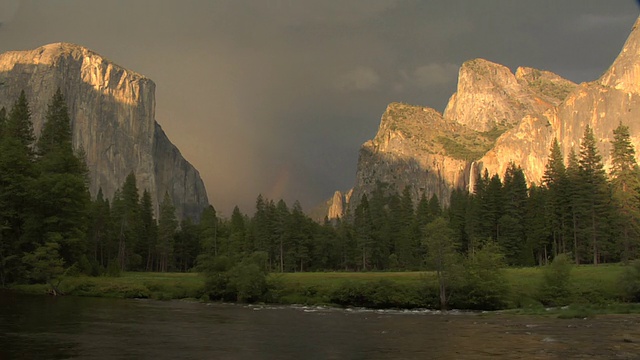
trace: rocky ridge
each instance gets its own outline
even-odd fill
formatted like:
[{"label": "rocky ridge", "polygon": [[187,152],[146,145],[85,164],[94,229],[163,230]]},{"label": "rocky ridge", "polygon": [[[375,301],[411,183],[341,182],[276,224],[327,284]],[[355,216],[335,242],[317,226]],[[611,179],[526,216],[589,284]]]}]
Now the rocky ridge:
[{"label": "rocky ridge", "polygon": [[409,185],[415,202],[423,193],[430,197],[434,192],[445,205],[453,188],[472,189],[475,175],[485,170],[502,176],[510,161],[522,166],[528,181],[539,183],[543,174],[552,140],[557,137],[566,158],[573,147],[577,151],[587,123],[593,128],[606,168],[610,162],[610,141],[613,129],[621,122],[630,127],[634,146],[640,150],[640,59],[640,17],[636,23],[620,54],[609,69],[598,80],[578,85],[550,72],[521,66],[513,74],[507,67],[482,59],[469,60],[463,64],[459,72],[457,91],[451,97],[442,115],[434,109],[403,104],[390,104],[382,117],[377,135],[361,146],[352,200],[347,208],[354,209],[362,195],[370,193],[378,182],[386,183],[400,192]]},{"label": "rocky ridge", "polygon": [[139,189],[148,189],[157,208],[165,193],[169,191],[179,217],[198,217],[202,209],[208,205],[206,190],[197,170],[183,158],[179,151],[171,142],[155,120],[155,83],[144,76],[118,66],[94,52],[81,46],[65,43],[54,43],[29,51],[14,51],[0,54],[0,106],[9,109],[23,89],[30,103],[34,128],[37,135],[42,127],[47,105],[56,90],[60,88],[66,97],[72,121],[74,147],[84,149],[90,173],[90,191],[94,196],[100,187],[106,197],[110,198],[131,171],[136,175]]}]

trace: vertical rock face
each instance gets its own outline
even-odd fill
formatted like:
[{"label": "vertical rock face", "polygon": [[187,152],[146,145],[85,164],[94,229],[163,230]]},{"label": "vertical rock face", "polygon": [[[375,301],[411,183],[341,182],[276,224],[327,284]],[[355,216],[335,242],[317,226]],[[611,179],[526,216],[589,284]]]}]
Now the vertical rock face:
[{"label": "vertical rock face", "polygon": [[[392,190],[400,192],[409,185],[412,197],[416,203],[423,192],[430,196],[435,193],[441,201],[448,202],[452,188],[467,186],[467,161],[459,156],[447,153],[447,148],[453,145],[447,140],[455,135],[461,143],[476,136],[473,132],[466,129],[458,123],[447,121],[440,113],[433,109],[392,102],[387,108],[382,117],[378,132],[374,139],[367,142],[361,147],[352,198],[349,204],[349,209],[355,209],[363,194],[371,194],[379,184],[385,184]],[[483,140],[478,140],[480,145],[473,148],[482,147]]]},{"label": "vertical rock face", "polygon": [[543,174],[552,140],[557,137],[566,159],[572,148],[579,153],[579,147],[586,125],[590,125],[598,142],[598,148],[606,168],[610,167],[611,159],[610,155],[613,130],[621,123],[629,127],[632,141],[639,157],[640,140],[640,40],[639,17],[620,54],[609,69],[597,80],[579,85],[569,92],[563,102],[540,115],[525,117],[517,127],[502,136],[497,142],[495,147],[480,160],[481,166],[493,173],[503,174],[508,162],[513,161],[521,165],[529,182],[539,182]]},{"label": "vertical rock face", "polygon": [[598,82],[603,86],[630,93],[640,93],[640,29],[637,28],[640,26],[640,17],[634,25],[631,33],[624,45],[621,52],[607,72],[605,72]]},{"label": "vertical rock face", "polygon": [[336,191],[333,196],[328,210],[328,215],[327,215],[329,219],[337,219],[341,218],[344,214],[344,210],[346,206],[346,202],[342,192]]},{"label": "vertical rock face", "polygon": [[[460,69],[457,92],[452,95],[443,115],[432,109],[391,103],[383,116],[377,136],[361,146],[353,198],[348,208],[353,209],[362,195],[372,192],[377,182],[388,183],[398,191],[410,186],[415,200],[421,194],[437,194],[445,205],[453,188],[473,189],[474,176],[485,169],[502,177],[509,163],[513,162],[522,167],[529,182],[539,183],[543,174],[552,141],[557,137],[566,158],[572,148],[577,151],[586,126],[590,124],[599,143],[599,150],[606,167],[610,166],[611,134],[620,122],[629,126],[634,147],[640,150],[640,17],[621,52],[611,67],[596,81],[577,85],[550,72],[524,67],[518,68],[514,74],[506,67],[481,59],[465,62]],[[640,162],[640,151],[636,151],[637,157]]]},{"label": "vertical rock face", "polygon": [[353,190],[353,188],[345,193],[337,190],[332,197],[309,212],[309,216],[314,220],[318,222],[322,222],[326,219],[331,220],[337,220],[343,218],[346,213],[351,197]]},{"label": "vertical rock face", "polygon": [[528,68],[519,68],[514,75],[507,67],[481,59],[475,59],[464,63],[459,72],[458,86],[457,91],[450,99],[444,113],[444,117],[455,121],[473,130],[484,132],[494,129],[508,129],[518,124],[524,116],[532,114],[540,114],[559,103],[575,85],[569,81],[549,72]]},{"label": "vertical rock face", "polygon": [[9,52],[0,55],[0,106],[9,109],[23,89],[30,103],[34,128],[37,135],[42,127],[48,103],[59,87],[66,97],[72,121],[74,147],[84,149],[90,173],[90,191],[94,196],[101,187],[106,197],[110,197],[132,171],[136,176],[139,188],[149,190],[157,207],[166,190],[172,196],[179,217],[197,217],[208,201],[204,185],[197,171],[180,154],[155,121],[155,84],[148,78],[114,64],[88,49],[73,44],[57,43],[44,46],[34,50]]}]

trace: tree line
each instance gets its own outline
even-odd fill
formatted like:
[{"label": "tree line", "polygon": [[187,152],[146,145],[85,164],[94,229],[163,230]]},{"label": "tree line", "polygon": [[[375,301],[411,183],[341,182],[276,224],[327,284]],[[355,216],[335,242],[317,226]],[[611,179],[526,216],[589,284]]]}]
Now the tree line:
[{"label": "tree line", "polygon": [[38,139],[34,134],[29,103],[23,91],[10,109],[0,108],[0,286],[21,282],[50,282],[63,273],[73,272],[97,275],[108,272],[115,274],[122,270],[172,271],[186,271],[193,268],[199,247],[193,246],[197,240],[197,226],[187,219],[178,224],[170,197],[166,194],[160,206],[159,216],[156,221],[150,194],[146,189],[140,197],[134,174],[130,174],[111,200],[105,199],[101,189],[93,201],[88,190],[89,174],[83,150],[73,150],[71,121],[64,97],[59,88],[48,105],[42,130]]},{"label": "tree line", "polygon": [[40,137],[34,136],[28,102],[23,91],[9,111],[0,108],[0,281],[2,285],[26,281],[46,282],[68,270],[92,275],[117,274],[121,271],[192,271],[198,265],[211,266],[211,259],[224,258],[230,264],[237,264],[249,258],[260,259],[259,269],[264,272],[421,270],[434,268],[429,243],[435,241],[434,233],[444,234],[458,254],[472,256],[489,244],[502,254],[506,263],[514,267],[544,264],[559,254],[568,253],[575,263],[617,262],[637,258],[640,250],[640,176],[628,128],[620,124],[613,133],[611,172],[605,172],[592,129],[587,126],[578,151],[564,156],[557,141],[553,142],[541,185],[528,185],[521,168],[511,163],[502,177],[484,172],[475,178],[473,192],[454,190],[445,210],[436,196],[423,196],[414,204],[409,187],[400,191],[380,182],[373,192],[363,196],[345,219],[317,223],[304,213],[298,201],[292,205],[258,196],[252,217],[235,208],[229,218],[220,217],[211,205],[204,209],[197,224],[188,218],[178,222],[171,197],[165,193],[156,218],[151,193],[138,188],[135,176],[131,173],[110,200],[100,190],[92,200],[88,190],[88,173],[82,149],[73,151],[69,112],[59,89],[49,103]]},{"label": "tree line", "polygon": [[545,264],[559,254],[567,254],[577,264],[627,261],[638,257],[640,234],[640,175],[628,127],[621,124],[613,131],[611,157],[612,161],[609,175],[605,172],[601,156],[598,151],[592,128],[587,125],[577,154],[572,148],[565,161],[557,139],[553,141],[541,185],[527,185],[521,168],[510,163],[502,181],[497,174],[490,177],[486,171],[476,179],[473,194],[457,190],[452,195],[448,212],[450,224],[456,233],[456,240],[468,251],[473,251],[476,246],[487,239],[495,241],[501,246],[508,264],[514,266],[527,266]]}]

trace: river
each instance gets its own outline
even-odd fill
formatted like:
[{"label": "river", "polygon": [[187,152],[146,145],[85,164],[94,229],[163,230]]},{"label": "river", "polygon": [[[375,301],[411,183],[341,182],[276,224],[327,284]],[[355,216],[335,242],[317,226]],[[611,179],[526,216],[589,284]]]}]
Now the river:
[{"label": "river", "polygon": [[426,311],[379,311],[280,306],[254,306],[173,301],[132,300],[68,297],[32,296],[0,291],[0,359],[324,359],[564,359],[575,358],[598,359],[640,359],[640,315],[600,316],[593,319],[562,320],[550,317],[535,317],[500,314],[441,313]]}]

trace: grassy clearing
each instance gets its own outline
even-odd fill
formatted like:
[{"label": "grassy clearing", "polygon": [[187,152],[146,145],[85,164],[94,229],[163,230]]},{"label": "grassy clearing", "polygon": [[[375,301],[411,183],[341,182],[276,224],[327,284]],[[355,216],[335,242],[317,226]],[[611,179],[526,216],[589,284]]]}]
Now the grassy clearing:
[{"label": "grassy clearing", "polygon": [[[437,307],[437,288],[435,276],[432,272],[319,272],[311,273],[269,274],[268,281],[271,291],[267,301],[288,304],[323,304],[380,307]],[[575,266],[571,273],[572,299],[570,307],[547,310],[537,299],[537,292],[543,277],[542,268],[515,268],[506,270],[506,277],[511,291],[507,302],[511,312],[525,314],[550,315],[562,317],[587,317],[605,313],[640,313],[640,304],[624,304],[619,281],[625,267],[617,264],[593,266]],[[182,299],[205,299],[204,277],[194,273],[140,273],[128,272],[119,277],[68,277],[62,281],[60,288],[66,295],[123,298]],[[47,293],[47,285],[20,285],[13,288],[19,291],[31,293]],[[453,295],[464,299],[464,294]]]},{"label": "grassy clearing", "polygon": [[[78,296],[121,298],[149,298],[162,300],[191,298],[198,299],[202,298],[203,294],[204,279],[196,274],[192,273],[146,273],[128,272],[119,277],[94,277],[82,276],[65,278],[60,285],[60,290],[67,295]],[[18,285],[13,288],[22,292],[37,294],[48,293],[48,285],[35,284],[37,285]]]}]

